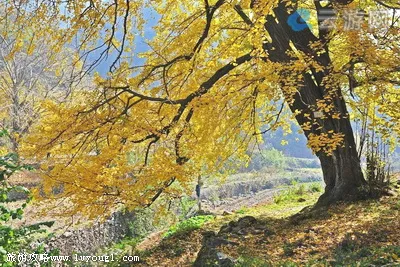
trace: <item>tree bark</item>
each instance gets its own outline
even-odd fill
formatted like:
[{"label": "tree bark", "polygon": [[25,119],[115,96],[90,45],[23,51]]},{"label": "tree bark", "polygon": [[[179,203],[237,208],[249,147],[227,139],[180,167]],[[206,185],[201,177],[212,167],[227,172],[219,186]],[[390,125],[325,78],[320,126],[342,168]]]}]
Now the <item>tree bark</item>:
[{"label": "tree bark", "polygon": [[198,205],[198,213],[202,213],[201,196],[201,190],[203,183],[201,174],[200,176],[199,174],[197,183],[196,188],[196,193]]},{"label": "tree bark", "polygon": [[[343,200],[355,200],[367,197],[365,189],[366,182],[361,169],[360,160],[356,148],[354,136],[345,102],[339,85],[332,85],[329,75],[332,70],[332,66],[327,44],[322,53],[317,53],[309,47],[310,42],[320,41],[324,42],[322,33],[318,39],[309,28],[302,31],[294,31],[287,23],[289,15],[288,7],[282,2],[274,11],[275,16],[267,16],[265,27],[273,41],[263,46],[269,55],[267,60],[280,63],[284,66],[290,66],[296,58],[290,57],[286,52],[292,50],[291,43],[296,49],[315,59],[319,65],[323,66],[323,70],[318,71],[312,68],[300,73],[292,73],[289,68],[281,70],[281,76],[302,78],[296,83],[298,92],[292,96],[288,96],[285,88],[294,84],[283,80],[281,84],[282,89],[291,110],[295,114],[296,110],[302,112],[296,116],[297,124],[302,125],[309,121],[304,114],[308,113],[318,125],[312,125],[311,129],[303,131],[308,140],[311,134],[318,134],[331,132],[344,134],[342,145],[335,150],[332,155],[327,155],[323,150],[316,153],[320,161],[326,186],[325,193],[319,198],[319,204],[326,205]],[[314,112],[318,101],[323,99],[328,94],[333,96],[331,101],[334,111],[342,115],[337,119],[333,119],[330,115],[323,118],[314,117]]]},{"label": "tree bark", "polygon": [[20,113],[21,109],[20,105],[20,101],[18,93],[18,88],[16,84],[14,84],[12,88],[12,93],[11,98],[12,104],[11,111],[10,116],[11,114],[11,132],[10,134],[11,148],[13,152],[17,152],[18,148],[18,142],[16,136],[16,134],[20,133],[21,126],[20,125],[21,114]]}]

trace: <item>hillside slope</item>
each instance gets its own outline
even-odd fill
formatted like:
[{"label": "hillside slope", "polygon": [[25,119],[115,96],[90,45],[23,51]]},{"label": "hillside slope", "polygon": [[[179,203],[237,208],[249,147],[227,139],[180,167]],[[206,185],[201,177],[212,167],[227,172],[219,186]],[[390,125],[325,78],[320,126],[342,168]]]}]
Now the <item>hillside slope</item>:
[{"label": "hillside slope", "polygon": [[305,189],[298,187],[275,197],[275,202],[247,209],[242,209],[224,216],[208,217],[201,216],[176,226],[166,234],[161,232],[152,235],[136,247],[129,242],[124,241],[124,245],[119,244],[128,254],[139,255],[141,259],[139,266],[191,266],[195,263],[199,266],[359,266],[380,266],[388,264],[392,266],[400,266],[400,193],[398,189],[394,190],[394,196],[350,204],[339,204],[328,209],[313,213],[303,212],[301,216],[293,216],[305,207],[314,204],[320,192],[313,192],[312,188]]}]

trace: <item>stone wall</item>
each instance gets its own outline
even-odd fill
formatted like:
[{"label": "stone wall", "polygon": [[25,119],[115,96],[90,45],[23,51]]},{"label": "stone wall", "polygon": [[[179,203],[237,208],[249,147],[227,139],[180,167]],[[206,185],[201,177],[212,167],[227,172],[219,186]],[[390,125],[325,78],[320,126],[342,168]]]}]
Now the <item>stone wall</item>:
[{"label": "stone wall", "polygon": [[59,249],[60,255],[71,255],[76,253],[89,254],[93,253],[113,243],[122,240],[126,235],[131,235],[132,227],[135,227],[136,215],[132,212],[115,212],[109,219],[102,223],[97,222],[87,227],[79,229],[69,230],[58,236],[54,237],[47,243],[48,249]]}]

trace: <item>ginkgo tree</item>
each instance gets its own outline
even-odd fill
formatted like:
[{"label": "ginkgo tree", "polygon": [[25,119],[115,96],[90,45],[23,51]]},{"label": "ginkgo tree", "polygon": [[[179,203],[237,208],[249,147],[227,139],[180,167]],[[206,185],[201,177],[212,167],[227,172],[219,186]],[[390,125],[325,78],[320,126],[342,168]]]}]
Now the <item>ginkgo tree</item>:
[{"label": "ginkgo tree", "polygon": [[68,52],[74,50],[68,49],[64,49],[64,51],[56,51],[51,48],[51,42],[36,33],[38,26],[28,21],[17,23],[18,19],[17,12],[2,10],[0,33],[0,96],[1,100],[0,107],[0,127],[9,131],[8,140],[3,141],[15,152],[17,152],[19,144],[18,140],[28,133],[31,127],[40,116],[42,109],[39,103],[45,99],[50,99],[58,102],[62,101],[69,95],[73,88],[75,79],[73,71],[73,67],[70,63]]},{"label": "ginkgo tree", "polygon": [[[234,168],[235,159],[247,161],[246,150],[261,141],[263,133],[282,127],[287,128],[291,118],[295,119],[308,139],[308,143],[320,160],[326,188],[318,203],[323,205],[342,200],[352,200],[369,197],[352,128],[350,111],[355,112],[367,104],[380,121],[369,127],[380,127],[387,137],[394,137],[399,131],[398,116],[400,69],[398,3],[390,0],[374,1],[335,0],[330,1],[222,0],[182,1],[97,0],[83,1],[47,0],[37,1],[22,0],[4,4],[5,9],[19,12],[17,24],[28,20],[42,26],[39,35],[45,35],[54,43],[53,50],[58,51],[74,43],[79,50],[80,56],[77,60],[85,75],[92,75],[96,89],[76,92],[71,101],[60,104],[49,101],[43,102],[46,114],[24,144],[24,153],[42,161],[44,180],[43,192],[50,194],[55,187],[62,187],[62,192],[54,197],[68,199],[65,203],[70,213],[81,212],[94,216],[104,214],[117,204],[123,204],[131,208],[150,206],[161,194],[176,195],[181,188],[189,188],[198,175],[213,174]],[[385,27],[369,28],[367,15],[375,10],[390,12],[390,23]],[[355,10],[363,10],[360,26],[354,29],[346,28],[345,14]],[[136,54],[135,49],[149,24],[154,23],[154,37],[145,40],[149,50]],[[105,59],[108,64],[108,74],[103,76],[95,72],[97,66]],[[311,16],[305,27],[297,8],[307,9]],[[335,20],[326,15],[326,10],[334,14]],[[302,27],[293,27],[293,16],[295,22]]]}]

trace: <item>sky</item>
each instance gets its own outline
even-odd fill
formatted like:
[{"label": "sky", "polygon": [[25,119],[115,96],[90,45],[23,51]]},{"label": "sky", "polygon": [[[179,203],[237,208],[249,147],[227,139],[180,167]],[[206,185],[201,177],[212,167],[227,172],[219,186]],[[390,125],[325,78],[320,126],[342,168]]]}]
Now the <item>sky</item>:
[{"label": "sky", "polygon": [[[151,48],[147,45],[146,41],[151,40],[155,36],[155,32],[153,28],[157,23],[160,18],[159,14],[149,8],[144,8],[144,18],[146,19],[146,23],[144,26],[144,37],[137,33],[135,35],[135,49],[130,52],[135,54],[134,61],[134,65],[140,65],[144,64],[144,59],[136,57],[138,53],[142,53],[147,51]],[[116,52],[110,54],[106,60],[104,60],[93,70],[103,76],[106,76],[109,70],[110,65],[112,64],[116,56]],[[90,57],[92,59],[97,59],[102,50],[94,52]],[[117,36],[121,37],[123,28],[119,28],[117,34]]]}]

